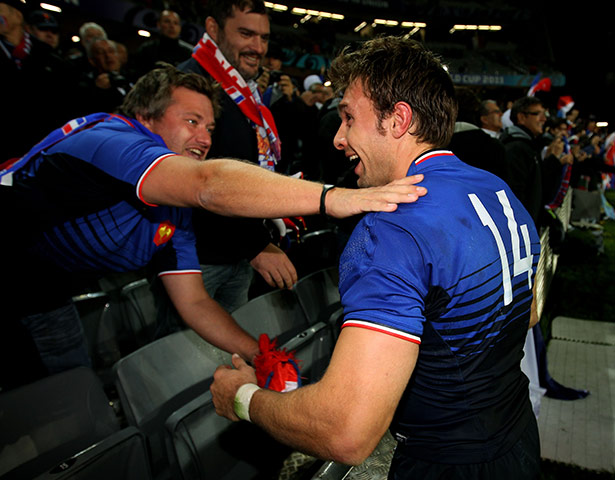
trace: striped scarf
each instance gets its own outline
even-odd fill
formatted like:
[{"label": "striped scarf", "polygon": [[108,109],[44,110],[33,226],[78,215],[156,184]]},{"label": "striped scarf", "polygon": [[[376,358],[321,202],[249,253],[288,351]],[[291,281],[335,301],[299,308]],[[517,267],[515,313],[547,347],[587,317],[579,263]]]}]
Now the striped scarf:
[{"label": "striped scarf", "polygon": [[8,58],[12,59],[16,66],[20,71],[22,67],[24,59],[29,56],[32,46],[32,41],[30,35],[26,32],[24,32],[23,38],[17,46],[12,46],[6,42],[0,41],[0,47],[5,54]]},{"label": "striped scarf", "polygon": [[275,164],[281,159],[280,143],[273,116],[267,107],[263,105],[260,95],[257,90],[255,82],[247,82],[226,59],[213,40],[205,33],[202,38],[194,48],[192,56],[222,87],[226,93],[235,102],[242,112],[250,121],[257,134],[259,165],[270,170],[274,170]]}]

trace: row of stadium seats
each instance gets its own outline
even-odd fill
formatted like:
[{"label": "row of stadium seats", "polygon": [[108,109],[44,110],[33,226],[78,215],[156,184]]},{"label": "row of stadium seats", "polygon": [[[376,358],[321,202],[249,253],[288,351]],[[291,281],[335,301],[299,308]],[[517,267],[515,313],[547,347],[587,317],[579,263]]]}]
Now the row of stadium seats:
[{"label": "row of stadium seats", "polygon": [[[194,478],[247,479],[273,475],[292,451],[276,442],[255,426],[246,422],[234,423],[216,415],[209,389],[217,365],[230,363],[230,355],[210,345],[188,328],[145,343],[126,355],[118,346],[124,342],[123,335],[133,327],[131,341],[145,341],[144,331],[151,330],[156,314],[148,297],[149,288],[141,280],[122,287],[117,305],[105,294],[91,294],[81,300],[89,305],[89,310],[80,308],[98,367],[114,359],[113,367],[102,376],[84,367],[60,374],[0,395],[0,474],[1,478],[72,479],[88,478],[190,479]],[[296,351],[305,384],[317,380],[326,369],[336,338],[337,320],[341,315],[336,268],[329,268],[305,276],[292,291],[274,291],[255,298],[232,314],[238,323],[255,337],[263,333],[276,337],[284,348]],[[105,382],[112,382],[119,397],[119,411],[114,411],[105,390]],[[110,316],[113,305],[125,315]]]}]

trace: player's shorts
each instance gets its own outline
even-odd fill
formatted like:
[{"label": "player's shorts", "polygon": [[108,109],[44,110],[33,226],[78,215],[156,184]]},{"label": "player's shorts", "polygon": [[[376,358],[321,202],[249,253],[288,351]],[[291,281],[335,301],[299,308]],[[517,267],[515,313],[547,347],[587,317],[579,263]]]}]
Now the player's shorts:
[{"label": "player's shorts", "polygon": [[413,479],[430,480],[440,479],[455,480],[522,480],[538,478],[540,471],[540,444],[537,423],[533,417],[520,439],[507,453],[489,462],[458,465],[452,465],[428,462],[411,457],[410,452],[402,447],[396,450],[391,466],[388,480],[409,480]]}]

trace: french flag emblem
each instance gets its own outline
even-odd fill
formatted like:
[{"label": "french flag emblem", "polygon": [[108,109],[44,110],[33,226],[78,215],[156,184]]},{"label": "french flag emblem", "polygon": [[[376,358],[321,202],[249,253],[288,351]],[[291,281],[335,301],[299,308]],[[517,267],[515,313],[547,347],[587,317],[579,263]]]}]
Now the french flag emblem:
[{"label": "french flag emblem", "polygon": [[65,124],[62,128],[63,135],[67,135],[74,130],[84,123],[85,123],[86,119],[83,117],[75,119],[74,119]]},{"label": "french flag emblem", "polygon": [[239,90],[234,87],[229,87],[226,92],[235,102],[236,103],[241,103],[245,98]]}]

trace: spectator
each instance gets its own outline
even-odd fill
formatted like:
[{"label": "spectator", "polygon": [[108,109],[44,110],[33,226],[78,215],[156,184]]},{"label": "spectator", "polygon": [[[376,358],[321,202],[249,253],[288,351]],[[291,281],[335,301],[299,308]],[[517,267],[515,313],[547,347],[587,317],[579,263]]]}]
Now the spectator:
[{"label": "spectator", "polygon": [[54,16],[47,12],[40,10],[36,10],[29,15],[26,30],[32,35],[41,41],[49,45],[53,49],[57,51],[60,42],[59,29],[59,25]]},{"label": "spectator", "polygon": [[457,87],[456,92],[458,103],[458,114],[455,125],[454,133],[448,147],[465,163],[490,172],[506,181],[506,156],[504,147],[498,139],[493,137],[477,126],[478,120],[484,118],[481,114],[481,103],[477,95],[467,87]]},{"label": "spectator", "polygon": [[542,136],[544,143],[542,156],[545,158],[549,150],[549,146],[557,139],[561,139],[563,146],[562,153],[558,156],[562,166],[559,179],[555,174],[552,179],[553,184],[547,188],[548,190],[557,192],[553,198],[545,204],[547,208],[553,210],[560,207],[569,188],[572,170],[572,166],[574,158],[570,150],[568,139],[567,121],[563,118],[557,117],[552,117],[546,124],[545,131]]},{"label": "spectator", "polygon": [[[219,156],[244,159],[273,171],[281,158],[279,137],[271,112],[262,104],[255,80],[258,76],[260,64],[266,53],[270,34],[270,25],[265,6],[261,0],[248,1],[236,0],[232,1],[220,0],[207,3],[211,11],[205,22],[205,34],[195,49],[192,58],[178,65],[179,70],[196,73],[218,81],[226,93],[222,98],[222,112],[216,124],[210,156],[214,158]],[[205,265],[203,272],[205,286],[212,296],[230,311],[247,301],[254,268],[268,285],[275,288],[291,288],[297,280],[296,269],[283,251],[273,244],[271,236],[260,219],[246,220],[221,217],[207,211],[194,211],[193,221],[200,261]]]},{"label": "spectator", "polygon": [[599,135],[594,135],[590,138],[584,137],[577,143],[572,148],[574,160],[570,182],[573,187],[592,192],[598,191],[602,189],[602,175],[606,173],[611,174],[615,174],[615,166],[605,163],[605,152],[603,147],[603,143]]},{"label": "spectator", "polygon": [[25,4],[18,0],[1,0],[0,6],[0,89],[3,101],[0,119],[0,129],[2,133],[2,147],[0,153],[0,162],[23,155],[32,145],[37,142],[49,131],[71,118],[72,113],[68,107],[70,94],[74,91],[73,75],[66,62],[53,52],[52,47],[36,38],[26,31],[24,24],[24,16]]},{"label": "spectator", "polygon": [[153,68],[158,61],[162,61],[170,64],[177,65],[190,57],[192,52],[192,46],[180,38],[181,32],[181,21],[178,13],[171,10],[163,10],[157,22],[158,34],[156,38],[146,42],[138,48],[135,58],[135,68],[138,76],[142,75]]},{"label": "spectator", "polygon": [[[408,195],[415,187],[395,186],[374,191],[370,200],[349,190],[337,189],[329,193],[320,185],[285,177],[235,160],[203,161],[210,147],[214,118],[212,84],[200,76],[183,74],[170,66],[155,70],[143,77],[126,97],[118,115],[98,114],[69,122],[32,149],[27,156],[2,173],[2,218],[11,225],[12,234],[1,237],[2,252],[10,252],[2,266],[5,280],[0,291],[3,310],[0,339],[0,388],[27,382],[46,372],[51,373],[88,363],[87,350],[76,310],[70,300],[74,286],[110,272],[130,271],[150,265],[155,269],[186,324],[207,340],[220,348],[241,353],[248,361],[258,351],[257,342],[234,323],[233,319],[209,297],[202,284],[188,209],[179,207],[207,208],[221,214],[263,216],[317,213],[319,200],[329,213],[339,216],[371,209],[394,210],[390,202],[416,200]],[[41,358],[29,356],[35,344]]]},{"label": "spectator", "polygon": [[536,97],[523,97],[515,101],[511,109],[511,119],[514,126],[506,128],[501,138],[506,150],[507,178],[512,190],[526,208],[534,220],[536,227],[540,229],[545,206],[555,195],[558,188],[553,186],[559,183],[561,168],[559,156],[563,151],[563,143],[561,139],[555,139],[547,148],[543,161],[541,138],[546,120],[545,110],[540,99]]},{"label": "spectator", "polygon": [[279,133],[280,143],[284,145],[284,154],[276,166],[276,171],[286,174],[295,174],[300,171],[307,178],[314,180],[321,180],[317,170],[308,170],[302,160],[312,154],[312,161],[317,160],[318,156],[314,155],[315,149],[306,152],[306,147],[311,146],[316,134],[316,109],[306,105],[299,93],[299,89],[294,80],[288,75],[284,73],[282,66],[283,51],[278,45],[270,42],[263,64],[263,70],[257,80],[260,90],[263,94],[263,103],[270,109]]},{"label": "spectator", "polygon": [[[392,480],[415,478],[536,478],[540,469],[540,448],[537,425],[529,399],[528,382],[520,367],[528,325],[534,322],[532,288],[541,243],[528,213],[501,179],[466,165],[441,146],[449,144],[456,114],[453,83],[440,62],[418,42],[388,36],[367,42],[362,46],[333,60],[330,73],[334,84],[345,91],[340,107],[342,122],[334,144],[349,157],[358,157],[358,185],[364,187],[423,173],[430,193],[423,199],[392,214],[366,215],[357,226],[343,253],[340,266],[340,288],[345,320],[330,363],[321,381],[284,394],[257,388],[253,369],[237,356],[233,358],[233,369],[223,366],[216,371],[211,389],[216,412],[232,420],[251,420],[279,440],[301,451],[345,464],[358,465],[371,453],[389,427],[397,442],[388,478]],[[513,259],[513,250],[523,259]]]},{"label": "spectator", "polygon": [[579,116],[580,112],[578,108],[576,108],[572,107],[565,115],[566,120],[568,124],[568,127],[569,135],[572,135],[574,131],[575,131],[577,127],[577,123],[579,120]]},{"label": "spectator", "polygon": [[[262,95],[263,103],[270,108],[277,101],[284,97],[291,98],[297,89],[292,80],[288,83],[281,78],[285,75],[283,71],[283,59],[284,55],[282,49],[276,44],[271,41],[263,60],[262,71],[257,79],[258,88]],[[286,74],[289,80],[291,78]]]},{"label": "spectator", "polygon": [[[531,215],[538,229],[548,224],[549,218],[545,205],[549,204],[556,197],[558,189],[561,184],[562,161],[569,161],[564,152],[564,141],[560,138],[554,138],[543,152],[541,138],[546,120],[545,110],[540,99],[536,97],[523,97],[515,101],[511,109],[511,119],[514,125],[505,129],[501,139],[505,146],[507,162],[507,176],[510,187]],[[533,330],[538,362],[540,386],[546,389],[546,395],[553,398],[570,400],[583,398],[588,395],[588,391],[574,389],[561,385],[550,376],[547,365],[546,348],[541,329],[536,325]]]},{"label": "spectator", "polygon": [[503,128],[502,121],[502,112],[495,100],[485,100],[481,102],[479,114],[480,124],[481,129],[492,137],[494,138],[498,138]]},{"label": "spectator", "polygon": [[311,74],[306,77],[303,84],[304,88],[304,91],[301,96],[308,106],[314,106],[320,110],[325,102],[333,97],[331,89],[327,87],[325,87],[322,79],[319,75]]},{"label": "spectator", "polygon": [[94,22],[85,22],[79,29],[79,43],[67,52],[66,57],[69,61],[75,65],[76,70],[83,72],[87,71],[90,67],[87,52],[90,44],[96,39],[107,39],[108,37],[106,32],[102,26]]},{"label": "spectator", "polygon": [[132,86],[132,82],[126,75],[122,67],[116,44],[110,40],[96,37],[90,44],[87,52],[90,65],[89,69],[82,74],[79,84],[80,108],[80,114],[85,114],[92,111],[99,111],[112,112],[122,103],[123,99]]}]

